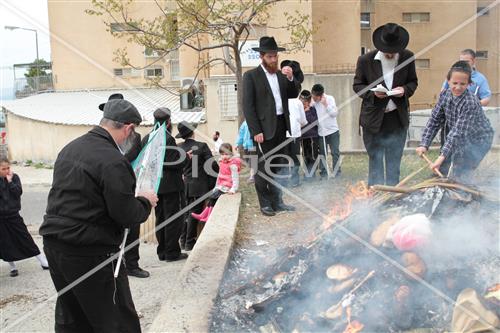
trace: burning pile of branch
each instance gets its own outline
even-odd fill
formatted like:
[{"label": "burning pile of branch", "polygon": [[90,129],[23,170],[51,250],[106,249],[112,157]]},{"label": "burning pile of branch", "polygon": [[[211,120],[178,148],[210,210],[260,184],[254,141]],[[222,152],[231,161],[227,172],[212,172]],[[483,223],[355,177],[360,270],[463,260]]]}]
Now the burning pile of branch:
[{"label": "burning pile of branch", "polygon": [[497,247],[499,219],[497,202],[487,201],[492,198],[475,189],[438,179],[432,179],[410,187],[376,187],[369,189],[362,182],[353,187],[342,203],[334,206],[330,213],[324,217],[323,223],[306,244],[282,250],[282,255],[255,279],[231,290],[222,290],[214,329],[218,331],[246,330],[265,332],[308,332],[312,331],[349,332],[392,332],[420,328],[429,329],[429,332],[449,330],[456,327],[454,323],[458,306],[465,316],[474,317],[483,324],[496,325],[478,313],[454,302],[466,288],[474,289],[486,306],[484,312],[495,306],[498,311],[500,260]]}]

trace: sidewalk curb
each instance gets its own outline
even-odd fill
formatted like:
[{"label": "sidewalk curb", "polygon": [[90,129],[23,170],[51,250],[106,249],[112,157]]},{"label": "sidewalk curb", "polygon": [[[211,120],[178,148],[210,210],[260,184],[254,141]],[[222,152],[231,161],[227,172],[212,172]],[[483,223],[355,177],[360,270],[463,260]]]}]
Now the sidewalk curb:
[{"label": "sidewalk curb", "polygon": [[220,197],[203,231],[173,287],[171,293],[165,301],[148,332],[208,332],[210,328],[210,321],[211,313],[233,246],[235,233],[239,215],[239,209],[241,201],[241,193],[233,195],[224,195]]}]

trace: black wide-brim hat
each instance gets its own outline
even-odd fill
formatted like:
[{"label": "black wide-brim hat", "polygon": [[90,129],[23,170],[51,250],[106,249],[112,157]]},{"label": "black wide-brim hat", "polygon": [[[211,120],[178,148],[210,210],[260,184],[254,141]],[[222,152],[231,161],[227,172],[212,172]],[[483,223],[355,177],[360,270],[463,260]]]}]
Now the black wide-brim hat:
[{"label": "black wide-brim hat", "polygon": [[280,65],[280,68],[283,68],[284,66],[288,66],[292,68],[293,72],[293,75],[298,82],[299,80],[299,83],[303,83],[304,79],[304,75],[300,67],[300,63],[296,61],[290,60],[283,60]]},{"label": "black wide-brim hat", "polygon": [[193,123],[189,123],[186,121],[181,121],[178,125],[177,127],[179,132],[175,137],[176,138],[181,138],[183,139],[190,136],[194,131],[197,126],[197,124]]},{"label": "black wide-brim hat", "polygon": [[275,37],[271,37],[265,36],[260,38],[259,43],[259,47],[255,47],[251,48],[255,51],[260,52],[278,52],[285,51],[286,49],[282,47],[278,47],[278,46],[274,38]]},{"label": "black wide-brim hat", "polygon": [[[120,93],[115,93],[111,95],[110,95],[108,99],[108,101],[115,99],[124,99],[123,95]],[[101,111],[105,110],[104,109],[104,107],[106,103],[102,103],[98,106]]]},{"label": "black wide-brim hat", "polygon": [[379,27],[373,32],[372,39],[374,46],[380,51],[386,53],[398,53],[406,48],[409,42],[409,34],[407,30],[401,26],[397,24],[393,23],[388,23]]}]

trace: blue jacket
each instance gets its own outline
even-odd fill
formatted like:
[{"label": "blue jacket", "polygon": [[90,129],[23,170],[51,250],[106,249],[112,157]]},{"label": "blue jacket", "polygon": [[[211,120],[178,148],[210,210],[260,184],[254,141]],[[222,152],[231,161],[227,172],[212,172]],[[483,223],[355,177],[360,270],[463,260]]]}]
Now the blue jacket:
[{"label": "blue jacket", "polygon": [[236,142],[236,146],[243,146],[244,149],[249,150],[255,148],[254,143],[249,130],[248,125],[246,121],[244,121],[241,125],[239,130],[239,134],[237,139]]}]

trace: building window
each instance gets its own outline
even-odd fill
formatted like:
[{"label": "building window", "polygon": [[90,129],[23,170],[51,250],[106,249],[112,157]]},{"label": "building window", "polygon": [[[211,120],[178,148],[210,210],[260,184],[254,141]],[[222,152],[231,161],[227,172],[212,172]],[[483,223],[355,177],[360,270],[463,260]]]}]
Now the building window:
[{"label": "building window", "polygon": [[158,51],[151,49],[153,48],[145,47],[144,54],[146,58],[155,58],[160,57]]},{"label": "building window", "polygon": [[416,59],[415,61],[415,65],[417,69],[429,69],[430,67],[430,59]]},{"label": "building window", "polygon": [[155,67],[153,68],[146,68],[145,71],[145,77],[163,77],[163,68],[159,67]]},{"label": "building window", "polygon": [[428,12],[415,12],[411,13],[403,13],[403,22],[409,23],[413,23],[430,22],[430,13]]},{"label": "building window", "polygon": [[476,58],[481,59],[488,59],[488,51],[483,50],[479,51],[480,50],[476,51]]},{"label": "building window", "polygon": [[236,82],[235,80],[220,80],[218,86],[219,108],[221,115],[221,119],[230,120],[237,119],[238,115],[237,99]]},{"label": "building window", "polygon": [[117,76],[125,78],[128,77],[140,77],[143,71],[132,68],[114,68],[113,71],[114,75]]},{"label": "building window", "polygon": [[478,16],[482,16],[489,15],[489,10],[484,10],[487,8],[485,7],[477,7],[477,12]]},{"label": "building window", "polygon": [[139,31],[139,29],[134,26],[134,23],[118,23],[114,22],[116,23],[111,23],[110,26],[111,32],[130,32]]},{"label": "building window", "polygon": [[370,13],[368,12],[364,12],[366,13],[361,13],[360,22],[360,24],[361,28],[365,28],[366,29],[370,28],[371,24],[370,17]]}]

